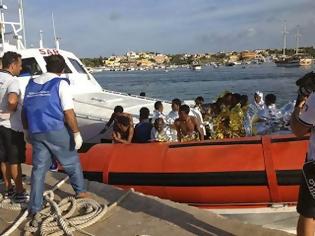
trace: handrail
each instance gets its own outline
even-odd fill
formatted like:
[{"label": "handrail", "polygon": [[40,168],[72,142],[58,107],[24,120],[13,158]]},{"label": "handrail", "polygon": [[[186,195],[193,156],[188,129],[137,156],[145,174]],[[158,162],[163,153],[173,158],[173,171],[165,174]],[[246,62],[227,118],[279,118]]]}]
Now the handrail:
[{"label": "handrail", "polygon": [[100,117],[99,117],[88,115],[80,113],[76,113],[76,117],[83,118],[83,119],[87,119],[96,121],[100,121],[104,122],[108,120]]},{"label": "handrail", "polygon": [[147,97],[135,95],[121,92],[115,91],[104,89],[103,88],[103,92],[109,92],[107,93],[117,94],[125,96],[133,97],[145,100],[154,101],[160,101],[162,102],[171,104],[171,102],[167,100],[162,100],[154,98]]}]

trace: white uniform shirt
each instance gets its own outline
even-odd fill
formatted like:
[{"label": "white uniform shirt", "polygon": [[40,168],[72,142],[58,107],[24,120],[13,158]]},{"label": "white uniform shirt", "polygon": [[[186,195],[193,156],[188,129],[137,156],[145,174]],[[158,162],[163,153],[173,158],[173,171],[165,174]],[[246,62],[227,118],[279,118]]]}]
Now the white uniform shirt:
[{"label": "white uniform shirt", "polygon": [[[172,111],[174,110],[170,111],[168,115],[166,117],[166,122],[168,125],[173,125],[176,119],[179,117],[178,112],[179,111]],[[177,140],[177,133],[176,129],[173,129],[169,126],[168,127],[168,131],[170,134],[171,141],[170,139],[170,141],[176,142]]]},{"label": "white uniform shirt", "polygon": [[308,150],[308,160],[315,160],[315,132],[314,128],[315,124],[315,93],[312,93],[307,100],[303,108],[299,117],[300,121],[309,126],[312,127],[311,132],[309,145]]},{"label": "white uniform shirt", "polygon": [[155,110],[154,109],[152,118],[152,122],[153,124],[155,120],[159,118],[161,118],[165,121],[163,122],[166,122],[166,116],[161,112],[157,110]]},{"label": "white uniform shirt", "polygon": [[[61,80],[59,86],[59,95],[63,111],[67,110],[74,109],[73,99],[70,87],[68,83],[64,80]],[[59,76],[53,73],[46,73],[34,79],[34,82],[38,84],[43,84]]]},{"label": "white uniform shirt", "polygon": [[189,115],[192,116],[196,117],[200,125],[200,128],[203,132],[205,136],[206,132],[205,127],[203,123],[204,123],[202,115],[200,111],[199,110],[199,109],[194,108],[190,108],[190,110]]},{"label": "white uniform shirt", "polygon": [[174,110],[170,111],[168,115],[166,117],[166,123],[170,124],[174,124],[175,120],[179,117],[178,112],[179,111],[172,111]]},{"label": "white uniform shirt", "polygon": [[15,131],[22,131],[23,129],[21,119],[21,112],[23,96],[18,79],[8,72],[2,71],[0,71],[0,107],[1,113],[5,113],[10,112],[7,110],[8,98],[8,94],[10,93],[14,93],[19,97],[17,109],[16,111],[11,113],[9,119],[5,118],[0,118],[0,125],[11,129]]}]

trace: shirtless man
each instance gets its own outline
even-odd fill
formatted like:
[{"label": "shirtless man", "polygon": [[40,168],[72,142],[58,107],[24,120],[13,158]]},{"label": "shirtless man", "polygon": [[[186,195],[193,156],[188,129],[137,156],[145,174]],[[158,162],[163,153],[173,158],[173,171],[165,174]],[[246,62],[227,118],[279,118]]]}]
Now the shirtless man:
[{"label": "shirtless man", "polygon": [[115,118],[119,115],[124,114],[123,111],[124,111],[122,106],[119,105],[115,107],[114,110],[114,111],[111,116],[109,120],[106,124],[104,128],[100,133],[101,134],[105,133],[111,126],[115,120]]},{"label": "shirtless man", "polygon": [[132,119],[129,115],[123,115],[123,114],[115,117],[115,121],[114,124],[112,137],[113,141],[113,143],[131,143],[133,138],[134,130]]},{"label": "shirtless man", "polygon": [[202,130],[200,129],[200,125],[196,117],[190,116],[188,115],[190,111],[190,109],[188,105],[181,105],[179,109],[179,118],[175,120],[175,126],[177,131],[178,141],[181,142],[186,142],[193,141],[204,140],[204,136]]}]

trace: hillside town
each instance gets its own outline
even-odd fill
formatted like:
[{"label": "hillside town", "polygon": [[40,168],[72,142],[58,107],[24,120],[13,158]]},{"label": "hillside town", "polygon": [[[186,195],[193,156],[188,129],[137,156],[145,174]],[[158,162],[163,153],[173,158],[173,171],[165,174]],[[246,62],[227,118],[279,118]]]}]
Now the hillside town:
[{"label": "hillside town", "polygon": [[[138,52],[130,51],[123,55],[113,55],[109,57],[89,58],[83,58],[82,61],[92,72],[96,72],[105,70],[112,71],[127,71],[140,70],[163,69],[182,67],[190,67],[196,65],[204,66],[211,65],[215,67],[223,65],[228,66],[243,64],[259,64],[265,62],[271,62],[277,60],[282,54],[282,49],[257,49],[255,50],[247,50],[238,52],[236,51],[227,52],[207,53],[190,54],[186,53],[180,54],[173,54],[173,55],[154,52]],[[299,48],[299,55],[306,54],[313,57],[315,55],[315,51],[314,47]],[[287,55],[293,55],[296,53],[296,49],[287,49],[286,51]]]}]

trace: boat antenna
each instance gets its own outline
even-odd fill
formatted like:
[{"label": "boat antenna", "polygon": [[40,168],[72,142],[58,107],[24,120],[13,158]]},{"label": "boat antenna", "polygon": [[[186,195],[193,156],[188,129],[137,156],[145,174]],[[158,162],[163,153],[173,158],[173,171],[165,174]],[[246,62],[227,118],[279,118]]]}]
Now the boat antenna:
[{"label": "boat antenna", "polygon": [[40,35],[39,48],[43,48],[43,32],[44,31],[40,30]]},{"label": "boat antenna", "polygon": [[7,8],[7,6],[5,5],[3,5],[3,0],[0,0],[0,28],[2,49],[4,50],[5,43],[4,42],[5,27],[4,20],[4,15],[3,10],[6,10]]},{"label": "boat antenna", "polygon": [[283,32],[282,30],[283,36],[283,56],[287,55],[286,54],[287,37],[287,35],[289,32],[287,30],[287,26],[286,21],[285,19],[283,26]]},{"label": "boat antenna", "polygon": [[53,29],[54,37],[55,45],[56,49],[59,49],[59,39],[56,35],[55,24],[54,19],[54,15],[52,11],[52,21]]},{"label": "boat antenna", "polygon": [[23,31],[23,43],[26,48],[26,35],[25,26],[24,13],[23,0],[20,0],[19,2],[19,6],[21,19],[21,23]]},{"label": "boat antenna", "polygon": [[301,26],[297,25],[296,40],[296,54],[300,53],[299,52],[299,49],[300,39],[302,35],[300,33],[300,27]]}]

